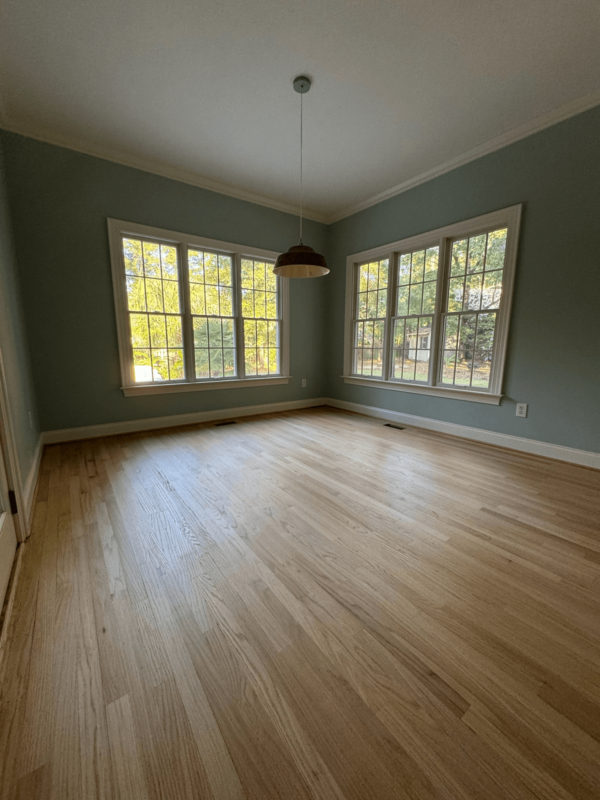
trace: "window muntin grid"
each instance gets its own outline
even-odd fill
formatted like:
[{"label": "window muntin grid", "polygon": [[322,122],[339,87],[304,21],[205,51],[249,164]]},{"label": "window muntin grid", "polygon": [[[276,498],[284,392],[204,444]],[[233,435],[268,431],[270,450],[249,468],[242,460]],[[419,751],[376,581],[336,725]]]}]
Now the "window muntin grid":
[{"label": "window muntin grid", "polygon": [[441,374],[441,384],[485,390],[490,386],[494,341],[501,298],[508,228],[503,227],[489,232],[455,240],[452,245],[443,332]]},{"label": "window muntin grid", "polygon": [[389,258],[377,259],[358,265],[358,281],[354,329],[353,374],[365,376],[382,376],[383,370],[385,327],[388,300]]},{"label": "window muntin grid", "polygon": [[231,255],[213,252],[196,248],[188,248],[188,277],[193,330],[194,358],[195,376],[197,380],[203,380],[235,377],[237,373],[236,364],[233,271],[233,259]]},{"label": "window muntin grid", "polygon": [[133,360],[133,375],[135,383],[147,383],[185,380],[185,375],[179,283],[179,265],[177,248],[171,245],[129,236],[121,239],[126,278],[127,305]]},{"label": "window muntin grid", "polygon": [[399,380],[413,382],[428,382],[429,378],[432,347],[433,315],[436,305],[439,263],[439,245],[400,254],[398,259],[395,316],[393,323],[393,338],[392,377]]},{"label": "window muntin grid", "polygon": [[244,366],[246,376],[278,375],[281,370],[281,324],[278,297],[278,285],[277,276],[273,274],[273,264],[260,259],[241,258],[241,297],[243,324]]}]

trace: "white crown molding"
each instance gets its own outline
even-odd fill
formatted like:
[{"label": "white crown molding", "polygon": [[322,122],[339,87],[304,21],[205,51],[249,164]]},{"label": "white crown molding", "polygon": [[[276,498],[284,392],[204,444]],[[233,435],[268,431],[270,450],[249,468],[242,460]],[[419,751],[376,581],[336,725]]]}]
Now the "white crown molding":
[{"label": "white crown molding", "polygon": [[[297,216],[301,213],[299,206],[287,203],[216,180],[188,170],[178,168],[149,158],[137,156],[87,142],[77,137],[62,134],[25,123],[9,121],[6,115],[0,114],[1,126],[4,130],[105,160],[221,194]],[[305,219],[327,224],[330,218],[304,207],[303,214]]]},{"label": "white crown molding", "polygon": [[397,185],[346,208],[328,218],[328,225],[339,221],[445,174],[470,162],[492,153],[588,110],[600,104],[600,92],[593,92],[562,105],[558,108],[510,130],[482,144],[468,150],[460,155]]},{"label": "white crown molding", "polygon": [[600,453],[576,449],[536,440],[486,430],[414,415],[326,397],[323,403],[329,406],[371,417],[404,424],[479,442],[497,446],[529,454],[567,462],[600,470]]},{"label": "white crown molding", "polygon": [[[600,104],[600,91],[584,95],[536,118],[466,151],[458,156],[355,204],[347,207],[336,213],[326,214],[304,209],[305,218],[325,224],[332,224],[398,195],[473,161],[586,111]],[[0,108],[0,126],[8,131],[150,173],[297,216],[299,212],[299,207],[182,169],[147,158],[136,156],[89,143],[77,137],[68,136],[22,122],[10,121]]]}]

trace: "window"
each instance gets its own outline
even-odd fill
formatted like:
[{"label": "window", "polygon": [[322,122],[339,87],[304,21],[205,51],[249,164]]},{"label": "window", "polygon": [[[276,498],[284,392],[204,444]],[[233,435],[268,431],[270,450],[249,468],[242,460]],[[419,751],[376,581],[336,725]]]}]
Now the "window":
[{"label": "window", "polygon": [[289,339],[287,322],[289,302],[287,280],[275,276],[272,271],[276,253],[210,240],[113,220],[108,221],[123,388],[126,395],[158,393],[288,382]]},{"label": "window", "polygon": [[521,206],[506,209],[349,257],[347,272],[345,360],[344,378],[345,382],[498,404],[500,401]]}]

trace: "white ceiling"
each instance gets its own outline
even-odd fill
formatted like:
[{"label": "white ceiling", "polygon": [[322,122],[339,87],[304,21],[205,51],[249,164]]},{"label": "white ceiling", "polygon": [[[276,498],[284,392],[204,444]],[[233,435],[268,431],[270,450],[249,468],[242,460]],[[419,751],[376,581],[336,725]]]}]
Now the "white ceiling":
[{"label": "white ceiling", "polygon": [[313,78],[313,88],[305,98],[305,200],[310,216],[327,222],[423,178],[600,102],[600,0],[292,0],[48,0],[1,0],[0,71],[3,127],[278,207],[295,208],[298,202],[299,96],[291,89],[292,78],[303,72]]}]

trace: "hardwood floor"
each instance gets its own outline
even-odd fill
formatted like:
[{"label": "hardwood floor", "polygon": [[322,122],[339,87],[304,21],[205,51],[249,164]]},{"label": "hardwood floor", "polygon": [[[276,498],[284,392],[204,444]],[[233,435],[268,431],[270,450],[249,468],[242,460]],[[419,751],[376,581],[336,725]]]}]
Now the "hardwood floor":
[{"label": "hardwood floor", "polygon": [[45,451],[31,539],[26,544],[2,668],[0,719],[1,797],[20,800],[143,800],[317,798],[342,800],[600,798],[600,473],[411,429],[394,430],[374,420],[324,408],[217,425],[212,424],[47,447]]}]

